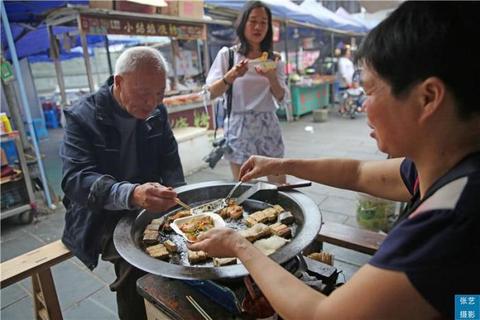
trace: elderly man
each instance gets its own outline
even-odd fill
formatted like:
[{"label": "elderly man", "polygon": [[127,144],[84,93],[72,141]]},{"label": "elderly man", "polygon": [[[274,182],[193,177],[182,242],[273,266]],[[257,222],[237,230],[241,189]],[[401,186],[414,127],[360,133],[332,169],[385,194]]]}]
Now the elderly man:
[{"label": "elderly man", "polygon": [[140,209],[156,212],[163,211],[175,205],[176,193],[170,188],[185,184],[176,141],[169,125],[166,110],[162,103],[166,82],[166,64],[158,50],[146,47],[135,47],[124,51],[117,60],[114,75],[95,93],[83,99],[65,112],[67,124],[61,154],[63,161],[63,171],[62,188],[65,194],[64,203],[66,208],[65,225],[62,241],[88,268],[93,269],[97,266],[99,253],[104,260],[114,263],[117,279],[109,287],[117,293],[118,312],[121,319],[146,318],[143,301],[136,291],[136,280],[144,273],[129,264],[120,257],[113,244],[113,231],[120,218],[130,213],[134,214]]}]

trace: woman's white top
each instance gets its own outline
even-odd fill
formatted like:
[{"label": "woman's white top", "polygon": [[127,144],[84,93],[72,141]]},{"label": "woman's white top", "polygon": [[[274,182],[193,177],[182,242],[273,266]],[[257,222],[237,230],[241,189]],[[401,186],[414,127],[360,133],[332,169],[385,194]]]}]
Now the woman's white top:
[{"label": "woman's white top", "polygon": [[340,57],[338,63],[337,79],[340,83],[341,88],[342,87],[348,87],[352,82],[353,75],[355,70],[354,71],[354,66],[352,61],[349,58],[345,57]]},{"label": "woman's white top", "polygon": [[[271,92],[269,80],[265,77],[257,73],[254,66],[249,66],[248,70],[243,76],[236,79],[233,84],[232,112],[243,112],[248,111],[267,112],[271,112],[276,110],[278,104],[286,100],[289,91],[286,84],[285,65],[282,61],[278,61],[276,70],[279,83],[284,89],[285,93],[282,101],[277,101]],[[223,47],[218,53],[211,67],[206,80],[207,87],[216,81],[222,79],[227,72],[229,66],[228,59],[229,61],[228,47]],[[238,46],[234,46],[234,61],[233,66],[246,57],[238,53]]]}]

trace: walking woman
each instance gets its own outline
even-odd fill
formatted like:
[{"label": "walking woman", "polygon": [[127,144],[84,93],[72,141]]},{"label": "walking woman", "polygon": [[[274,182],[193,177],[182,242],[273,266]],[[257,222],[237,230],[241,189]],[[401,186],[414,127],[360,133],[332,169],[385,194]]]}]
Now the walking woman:
[{"label": "walking woman", "polygon": [[[232,108],[231,113],[224,125],[224,133],[231,151],[225,154],[225,158],[229,161],[234,179],[238,179],[240,166],[252,155],[260,155],[278,158],[284,157],[284,146],[279,121],[275,112],[278,104],[284,101],[288,92],[285,80],[284,63],[279,60],[279,56],[273,53],[273,32],[271,11],[266,5],[257,1],[247,3],[237,23],[237,33],[239,44],[231,48],[223,47],[217,55],[210,69],[206,82],[212,99],[226,94],[228,89],[232,86]],[[269,68],[264,68],[254,63],[263,56],[265,51],[268,55],[268,60],[274,60],[277,67]],[[279,183],[285,183],[285,176],[268,176],[269,181]],[[233,60],[232,67],[229,71],[229,50],[233,50]]]}]

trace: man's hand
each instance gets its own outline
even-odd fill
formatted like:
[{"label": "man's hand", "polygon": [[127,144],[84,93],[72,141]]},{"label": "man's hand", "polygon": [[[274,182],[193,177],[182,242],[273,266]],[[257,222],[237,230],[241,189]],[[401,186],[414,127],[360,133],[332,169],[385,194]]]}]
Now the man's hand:
[{"label": "man's hand", "polygon": [[198,236],[198,241],[194,243],[187,243],[187,247],[191,250],[195,251],[202,250],[212,257],[237,257],[239,250],[247,248],[251,244],[234,230],[229,228],[214,228]]},{"label": "man's hand", "polygon": [[159,212],[164,211],[176,205],[175,198],[177,197],[177,193],[170,188],[161,185],[160,183],[149,182],[135,187],[130,200],[132,205],[143,208],[151,212]]},{"label": "man's hand", "polygon": [[284,174],[281,170],[280,166],[282,162],[282,159],[275,158],[271,158],[260,156],[252,156],[240,167],[239,180],[240,180],[245,182],[255,178],[266,176]]}]

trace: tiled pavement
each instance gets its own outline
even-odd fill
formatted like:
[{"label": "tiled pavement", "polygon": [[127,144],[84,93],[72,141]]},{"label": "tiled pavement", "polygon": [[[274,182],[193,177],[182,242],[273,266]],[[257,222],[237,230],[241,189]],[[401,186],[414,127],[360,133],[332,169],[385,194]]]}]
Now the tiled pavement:
[{"label": "tiled pavement", "polygon": [[[312,123],[312,116],[306,116],[297,121],[290,123],[282,122],[287,157],[302,157],[306,158],[327,157],[352,157],[360,159],[382,159],[386,156],[377,150],[375,142],[368,136],[369,131],[364,115],[353,120],[330,113],[329,120],[323,123]],[[78,259],[74,258],[52,267],[52,271],[58,294],[64,319],[117,319],[115,297],[108,287],[114,278],[113,268],[109,263],[101,262],[93,272],[89,271]],[[31,225],[16,225],[5,220],[1,224],[1,262],[58,239],[62,234],[64,209],[60,206],[53,213],[40,215]],[[356,193],[333,188],[313,183],[313,187],[301,189],[319,205],[324,220],[342,223],[353,226],[357,226],[355,213],[356,209]],[[31,281],[27,279],[0,290],[1,310],[1,319],[32,319],[33,311]],[[45,166],[50,182],[55,192],[60,193],[60,174],[61,163],[58,156],[59,141],[62,135],[61,129],[49,131],[49,138],[41,143],[42,151],[45,155]],[[369,256],[337,247],[325,245],[325,249],[335,254],[335,266],[341,270],[347,279],[363,264],[368,261]],[[187,177],[189,183],[211,180],[231,180],[228,164],[222,159],[214,170],[205,168]]]}]

